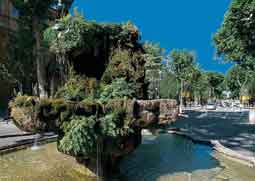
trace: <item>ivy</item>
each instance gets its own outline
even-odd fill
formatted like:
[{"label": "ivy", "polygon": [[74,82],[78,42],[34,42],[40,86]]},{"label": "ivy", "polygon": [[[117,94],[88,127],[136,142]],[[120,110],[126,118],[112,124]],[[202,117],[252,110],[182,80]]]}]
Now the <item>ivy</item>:
[{"label": "ivy", "polygon": [[86,21],[82,16],[77,13],[73,16],[69,15],[61,19],[58,23],[51,27],[47,29],[44,33],[44,39],[50,48],[51,51],[55,53],[61,53],[66,54],[78,49],[81,49],[88,52],[92,50],[96,45],[101,43],[108,36],[110,43],[113,47],[117,45],[120,46],[129,47],[133,48],[137,43],[139,39],[139,32],[137,28],[130,22],[123,24],[98,24],[100,23]]}]

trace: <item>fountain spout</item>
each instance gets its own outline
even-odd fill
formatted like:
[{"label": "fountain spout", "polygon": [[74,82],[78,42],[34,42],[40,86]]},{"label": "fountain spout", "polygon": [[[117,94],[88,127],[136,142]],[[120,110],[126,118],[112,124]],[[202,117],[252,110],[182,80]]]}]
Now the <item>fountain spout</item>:
[{"label": "fountain spout", "polygon": [[31,150],[37,150],[41,148],[38,146],[38,140],[41,138],[41,134],[36,134],[34,137],[34,142],[32,148],[31,146]]}]

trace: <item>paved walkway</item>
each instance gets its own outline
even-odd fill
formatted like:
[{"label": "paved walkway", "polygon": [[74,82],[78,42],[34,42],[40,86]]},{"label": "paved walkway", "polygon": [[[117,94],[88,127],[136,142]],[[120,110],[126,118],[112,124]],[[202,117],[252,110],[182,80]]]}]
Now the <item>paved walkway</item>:
[{"label": "paved walkway", "polygon": [[20,130],[11,122],[10,121],[7,125],[7,122],[0,121],[0,137],[4,136],[13,135],[24,134],[26,133]]},{"label": "paved walkway", "polygon": [[6,122],[0,121],[0,152],[4,150],[23,145],[31,144],[34,143],[35,139],[39,140],[37,141],[42,141],[50,139],[53,139],[57,137],[57,135],[53,133],[45,133],[42,135],[31,134],[24,132],[20,130],[11,122],[10,122],[7,124]]},{"label": "paved walkway", "polygon": [[191,136],[191,137],[201,139],[199,140],[204,140],[208,141],[213,140],[218,140],[222,145],[243,155],[249,157],[255,157],[255,125],[249,124],[248,119],[248,112],[211,112],[205,113],[207,112],[200,112],[190,111],[186,113],[190,116],[187,118],[181,118],[175,122],[173,126],[180,129],[184,133]]}]

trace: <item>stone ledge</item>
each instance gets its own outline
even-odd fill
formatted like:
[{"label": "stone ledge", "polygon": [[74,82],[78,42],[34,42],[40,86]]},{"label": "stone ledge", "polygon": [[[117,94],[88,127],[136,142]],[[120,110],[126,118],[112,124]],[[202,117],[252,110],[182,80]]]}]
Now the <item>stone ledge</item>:
[{"label": "stone ledge", "polygon": [[23,134],[12,134],[2,135],[1,134],[0,139],[3,138],[17,137],[26,136],[31,136],[35,134],[33,133],[25,133]]}]

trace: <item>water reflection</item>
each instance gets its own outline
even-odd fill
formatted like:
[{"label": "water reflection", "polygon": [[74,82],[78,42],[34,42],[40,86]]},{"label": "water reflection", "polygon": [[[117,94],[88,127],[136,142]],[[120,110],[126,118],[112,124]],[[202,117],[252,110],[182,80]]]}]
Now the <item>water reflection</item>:
[{"label": "water reflection", "polygon": [[[172,135],[163,134],[158,136],[151,144],[143,144],[132,154],[122,162],[121,167],[121,173],[126,177],[125,180],[139,180],[154,181],[158,179],[162,179],[168,175],[175,175],[180,173],[188,178],[190,173],[195,172],[199,170],[207,170],[214,169],[219,167],[219,162],[211,156],[212,150],[210,147],[201,145],[195,145],[190,141],[186,139]],[[147,143],[146,139],[147,140],[151,140],[151,136],[144,136],[143,142]],[[212,173],[213,176],[216,173]]]},{"label": "water reflection", "polygon": [[143,142],[146,143],[153,138],[154,141],[149,144],[142,144],[135,152],[124,159],[121,165],[121,172],[124,178],[120,179],[127,181],[224,181],[255,181],[255,173],[253,168],[250,168],[225,158],[220,154],[214,152],[210,147],[197,144],[194,144],[190,141],[181,137],[172,135],[161,134],[155,138],[150,136],[144,136]]}]

